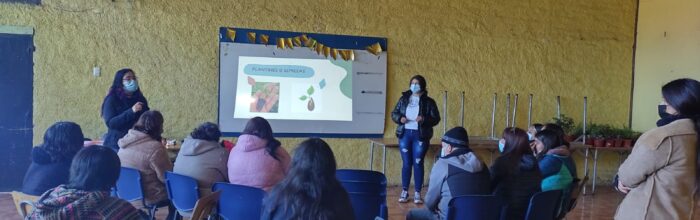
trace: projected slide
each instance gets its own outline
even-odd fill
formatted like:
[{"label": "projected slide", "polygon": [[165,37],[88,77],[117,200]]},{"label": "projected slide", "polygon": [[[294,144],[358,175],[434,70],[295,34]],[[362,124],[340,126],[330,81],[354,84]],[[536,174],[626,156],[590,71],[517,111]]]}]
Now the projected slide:
[{"label": "projected slide", "polygon": [[270,119],[313,120],[352,121],[352,61],[336,60],[256,57],[240,56],[238,64],[238,76],[236,88],[236,102],[234,112],[234,118],[248,118],[260,116]]},{"label": "projected slide", "polygon": [[386,119],[387,39],[376,37],[352,36],[222,27],[219,31],[219,41],[218,121],[221,131],[227,136],[237,136],[243,131],[249,119],[260,116],[268,120],[276,137],[305,137],[376,138],[383,137]]}]

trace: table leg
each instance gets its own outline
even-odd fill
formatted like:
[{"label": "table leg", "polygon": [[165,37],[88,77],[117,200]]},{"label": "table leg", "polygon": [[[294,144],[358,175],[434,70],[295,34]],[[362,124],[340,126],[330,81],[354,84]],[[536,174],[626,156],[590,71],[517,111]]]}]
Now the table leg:
[{"label": "table leg", "polygon": [[386,145],[383,145],[383,158],[382,163],[383,161],[382,173],[386,174],[385,173],[386,163]]},{"label": "table leg", "polygon": [[369,166],[369,170],[372,171],[373,169],[373,162],[374,146],[374,142],[371,142],[370,145],[370,155]]},{"label": "table leg", "polygon": [[[587,146],[584,151],[585,151],[584,156],[585,160],[584,161],[584,176],[588,176],[589,168],[589,154],[590,150]],[[584,185],[582,194],[587,195],[587,185]]]},{"label": "table leg", "polygon": [[597,147],[594,151],[593,162],[593,168],[592,185],[592,190],[591,194],[594,194],[595,192],[596,187],[597,171],[598,154],[598,150]]}]

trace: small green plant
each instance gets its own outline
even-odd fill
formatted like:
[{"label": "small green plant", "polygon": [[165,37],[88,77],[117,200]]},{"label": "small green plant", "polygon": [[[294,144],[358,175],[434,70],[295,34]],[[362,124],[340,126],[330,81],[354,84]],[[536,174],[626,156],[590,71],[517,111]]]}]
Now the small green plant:
[{"label": "small green plant", "polygon": [[313,98],[310,96],[314,94],[314,90],[313,86],[310,86],[307,90],[307,94],[303,95],[299,98],[302,101],[306,101],[308,98],[307,108],[309,111],[313,111],[315,108],[315,104]]},{"label": "small green plant", "polygon": [[565,134],[570,135],[575,135],[574,133],[575,127],[574,120],[570,117],[567,116],[563,114],[558,118],[556,117],[553,118],[555,124],[561,126],[565,133]]}]

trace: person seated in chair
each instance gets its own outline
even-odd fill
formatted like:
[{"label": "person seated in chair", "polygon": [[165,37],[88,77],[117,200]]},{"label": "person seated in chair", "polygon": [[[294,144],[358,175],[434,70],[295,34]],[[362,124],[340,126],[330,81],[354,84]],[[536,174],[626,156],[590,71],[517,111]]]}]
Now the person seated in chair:
[{"label": "person seated in chair", "polygon": [[458,196],[469,195],[485,195],[491,193],[490,184],[490,175],[488,167],[469,147],[469,143],[467,131],[462,127],[455,127],[446,132],[442,139],[441,155],[433,167],[430,175],[428,191],[426,195],[425,208],[410,210],[406,219],[447,219],[448,206],[451,199]]},{"label": "person seated in chair", "polygon": [[26,219],[141,219],[145,219],[145,214],[136,209],[128,202],[118,198],[110,196],[110,189],[115,186],[120,173],[120,160],[116,153],[110,148],[93,145],[83,149],[74,156],[70,170],[69,184],[61,185],[44,193],[35,204],[35,209]]}]

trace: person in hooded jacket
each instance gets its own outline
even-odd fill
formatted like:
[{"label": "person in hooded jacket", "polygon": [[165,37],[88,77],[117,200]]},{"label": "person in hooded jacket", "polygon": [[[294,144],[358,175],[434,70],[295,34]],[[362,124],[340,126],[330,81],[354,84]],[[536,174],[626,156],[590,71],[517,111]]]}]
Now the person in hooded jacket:
[{"label": "person in hooded jacket", "polygon": [[468,195],[487,195],[491,193],[490,184],[490,174],[488,168],[482,161],[469,147],[469,143],[467,131],[462,127],[456,127],[446,132],[442,139],[441,155],[433,167],[430,176],[428,190],[426,194],[425,208],[410,210],[406,219],[447,219],[447,215],[449,203],[454,197]]},{"label": "person in hooded jacket", "polygon": [[22,192],[29,195],[39,196],[48,190],[57,186],[68,183],[70,166],[74,156],[83,147],[83,134],[80,126],[73,122],[57,122],[48,128],[44,135],[44,142],[40,145],[32,149],[32,162],[25,175],[22,188]]},{"label": "person in hooded jacket", "polygon": [[531,197],[536,193],[541,191],[541,187],[542,175],[539,169],[537,161],[529,146],[527,133],[523,130],[518,128],[506,128],[503,132],[502,138],[499,142],[499,151],[501,151],[501,156],[496,159],[490,169],[491,175],[491,186],[493,193],[507,203],[506,219],[524,219],[529,203]]},{"label": "person in hooded jacket", "polygon": [[556,132],[551,130],[544,130],[537,133],[535,137],[535,153],[541,173],[543,178],[541,188],[542,186],[542,191],[557,190],[564,190],[566,193],[577,176],[575,163],[572,158],[570,152]]},{"label": "person in hooded jacket", "polygon": [[239,137],[235,146],[229,156],[228,161],[228,168],[229,182],[233,184],[243,185],[262,189],[268,191],[278,183],[284,179],[290,167],[291,158],[287,151],[281,147],[281,143],[273,137],[272,129],[268,121],[261,117],[254,117],[248,121],[245,128]]},{"label": "person in hooded jacket", "polygon": [[174,166],[173,172],[195,178],[198,182],[200,196],[205,196],[211,194],[211,188],[214,182],[228,182],[227,160],[230,153],[222,146],[218,142],[221,135],[218,125],[210,122],[206,122],[194,129],[184,141],[178,154]]},{"label": "person in hooded jacket", "polygon": [[120,149],[117,144],[118,140],[125,136],[128,130],[132,128],[143,112],[149,111],[148,102],[142,93],[140,88],[134,71],[128,68],[124,68],[116,72],[113,82],[108,92],[103,101],[101,109],[101,115],[107,127],[107,132],[104,136],[103,145],[111,148],[116,151]]},{"label": "person in hooded jacket", "polygon": [[408,189],[410,184],[412,168],[414,173],[414,203],[418,204],[423,203],[420,192],[423,186],[424,172],[424,159],[427,152],[430,140],[433,135],[433,127],[439,123],[440,119],[440,114],[434,100],[428,96],[427,85],[425,78],[420,75],[414,75],[410,81],[410,90],[403,92],[394,109],[391,116],[393,121],[398,125],[396,129],[396,135],[399,140],[399,145],[402,161],[402,191],[399,198],[399,202],[403,203],[408,202]]}]

